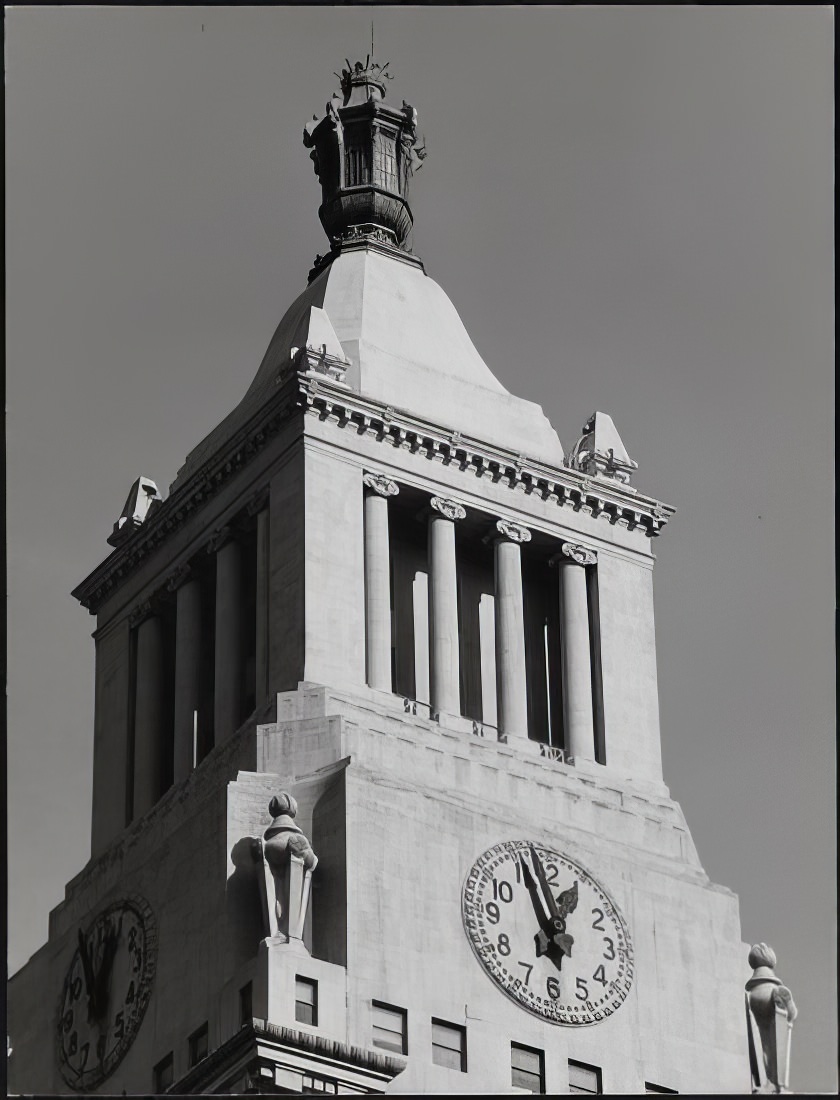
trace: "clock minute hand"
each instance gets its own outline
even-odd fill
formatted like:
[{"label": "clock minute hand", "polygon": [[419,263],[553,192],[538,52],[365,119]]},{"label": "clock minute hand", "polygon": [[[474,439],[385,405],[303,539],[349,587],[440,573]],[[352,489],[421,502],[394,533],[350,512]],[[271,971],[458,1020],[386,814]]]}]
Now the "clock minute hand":
[{"label": "clock minute hand", "polygon": [[539,858],[533,845],[530,848],[533,864],[550,914],[552,918],[557,919],[561,917],[554,897],[549,887],[541,860]]},{"label": "clock minute hand", "polygon": [[97,1003],[96,992],[96,982],[84,934],[81,928],[78,931],[78,947],[82,965],[88,1001],[89,1016],[96,1014]]}]

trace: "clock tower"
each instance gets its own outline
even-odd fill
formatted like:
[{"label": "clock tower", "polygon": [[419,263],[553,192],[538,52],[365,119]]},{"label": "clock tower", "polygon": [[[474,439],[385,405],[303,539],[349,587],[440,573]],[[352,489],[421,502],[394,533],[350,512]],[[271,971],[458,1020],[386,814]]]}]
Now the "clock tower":
[{"label": "clock tower", "polygon": [[97,620],[91,858],[51,915],[49,940],[9,984],[10,1086],[42,1093],[737,1092],[750,1088],[743,990],[748,971],[735,895],[710,882],[662,776],[653,603],[653,546],[674,510],[646,493],[610,415],[596,411],[567,451],[539,406],[506,391],[477,352],[449,299],[407,245],[413,220],[408,191],[423,156],[414,108],[388,102],[389,72],[368,58],[341,71],[340,89],[303,132],[321,190],[320,217],[329,245],[279,324],[242,402],[189,454],[165,496],[145,477],[136,482],[108,540],[113,550],[73,593]]}]

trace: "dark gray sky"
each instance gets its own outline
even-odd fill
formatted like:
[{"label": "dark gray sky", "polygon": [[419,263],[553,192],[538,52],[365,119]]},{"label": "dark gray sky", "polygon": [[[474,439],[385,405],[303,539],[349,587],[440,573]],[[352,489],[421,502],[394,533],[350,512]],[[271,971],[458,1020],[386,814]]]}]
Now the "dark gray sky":
[{"label": "dark gray sky", "polygon": [[185,455],[245,394],[277,322],[326,244],[316,216],[320,193],[300,133],[337,85],[332,71],[366,53],[374,14],[377,56],[396,74],[389,97],[416,106],[430,153],[413,188],[416,251],[453,300],[485,361],[510,390],[541,403],[567,448],[595,408],[610,412],[638,468],[637,487],[679,508],[654,548],[664,776],[684,810],[707,873],[740,894],[743,938],[772,943],[801,1012],[793,1035],[792,1082],[797,1091],[836,1089],[833,606],[833,15],[828,7],[678,8],[14,8],[6,10],[8,403],[10,967],[15,970],[46,938],[48,912],[89,857],[94,622],[68,593],[110,550],[105,541],[133,480],[144,473],[166,491]]}]

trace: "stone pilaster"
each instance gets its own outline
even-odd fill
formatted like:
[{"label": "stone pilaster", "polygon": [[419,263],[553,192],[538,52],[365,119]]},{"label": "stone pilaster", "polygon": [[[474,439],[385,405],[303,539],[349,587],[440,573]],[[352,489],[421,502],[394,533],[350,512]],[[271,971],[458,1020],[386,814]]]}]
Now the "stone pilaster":
[{"label": "stone pilaster", "polygon": [[455,522],[466,517],[465,507],[454,501],[434,496],[430,502],[428,555],[429,567],[430,694],[432,711],[460,715],[460,679]]},{"label": "stone pilaster", "polygon": [[392,657],[389,526],[388,517],[388,498],[398,493],[398,486],[388,478],[378,474],[365,473],[362,480],[365,487],[364,503],[366,646],[367,680],[369,687],[388,692],[392,689]]},{"label": "stone pilaster", "polygon": [[163,633],[162,622],[151,602],[145,602],[132,614],[131,623],[137,630],[136,641],[134,731],[133,804],[133,818],[137,818],[146,812],[156,801],[160,792],[162,764],[163,690]]}]

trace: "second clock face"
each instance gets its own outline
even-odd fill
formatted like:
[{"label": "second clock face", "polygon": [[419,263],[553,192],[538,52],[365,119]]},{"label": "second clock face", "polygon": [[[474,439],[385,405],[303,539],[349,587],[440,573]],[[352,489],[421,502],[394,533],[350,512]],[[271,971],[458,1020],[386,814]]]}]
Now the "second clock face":
[{"label": "second clock face", "polygon": [[617,908],[601,885],[581,866],[557,851],[523,840],[506,841],[486,851],[471,868],[464,887],[462,904],[464,925],[474,953],[492,980],[523,1008],[551,1022],[568,1025],[594,1024],[620,1008],[630,989],[634,971],[629,933]]}]

